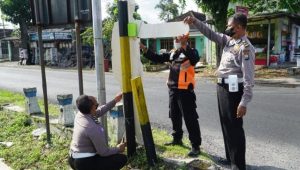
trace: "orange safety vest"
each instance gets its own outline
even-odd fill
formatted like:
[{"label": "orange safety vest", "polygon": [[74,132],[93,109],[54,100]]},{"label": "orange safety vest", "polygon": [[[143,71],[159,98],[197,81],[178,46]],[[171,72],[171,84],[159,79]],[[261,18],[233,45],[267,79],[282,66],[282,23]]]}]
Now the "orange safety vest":
[{"label": "orange safety vest", "polygon": [[194,66],[191,65],[189,60],[186,60],[181,64],[180,69],[178,81],[178,89],[188,89],[191,84],[192,84],[194,89],[195,85],[195,71]]},{"label": "orange safety vest", "polygon": [[195,87],[195,73],[194,66],[199,60],[199,55],[197,50],[192,48],[188,46],[185,52],[182,49],[178,50],[174,50],[173,49],[171,53],[166,53],[159,55],[156,54],[149,50],[145,54],[146,58],[147,58],[155,62],[163,63],[165,62],[169,62],[170,64],[170,70],[169,77],[167,83],[168,87],[171,89],[189,90],[193,90]]}]

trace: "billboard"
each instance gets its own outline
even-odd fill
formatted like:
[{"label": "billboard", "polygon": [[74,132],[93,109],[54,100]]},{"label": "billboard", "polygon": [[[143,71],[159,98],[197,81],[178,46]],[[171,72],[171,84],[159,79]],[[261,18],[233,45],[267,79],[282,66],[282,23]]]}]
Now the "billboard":
[{"label": "billboard", "polygon": [[45,27],[50,26],[57,26],[69,24],[73,24],[76,20],[82,23],[91,23],[92,21],[92,9],[91,0],[29,0],[32,16],[32,21],[34,25],[39,24]]},{"label": "billboard", "polygon": [[[64,40],[72,40],[72,33],[70,32],[43,32],[42,35],[42,39],[45,41]],[[29,36],[30,41],[38,41],[38,37],[37,33],[30,33]]]}]

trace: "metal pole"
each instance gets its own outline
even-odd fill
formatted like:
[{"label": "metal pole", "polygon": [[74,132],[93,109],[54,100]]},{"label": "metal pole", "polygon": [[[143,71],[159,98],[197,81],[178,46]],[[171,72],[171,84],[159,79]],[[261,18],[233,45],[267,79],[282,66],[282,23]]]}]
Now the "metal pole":
[{"label": "metal pole", "polygon": [[80,30],[80,20],[79,9],[78,0],[75,0],[74,3],[74,10],[75,28],[76,46],[77,64],[78,75],[79,89],[79,95],[83,95],[83,84],[82,67],[82,49],[81,45]]},{"label": "metal pole", "polygon": [[43,52],[42,32],[42,24],[40,18],[40,12],[38,8],[39,6],[39,1],[37,0],[35,0],[35,15],[37,27],[38,36],[38,40],[39,52],[41,69],[42,83],[43,92],[44,104],[45,117],[46,125],[47,143],[50,144],[51,144],[51,138],[50,127],[49,118],[48,103],[47,86],[45,68],[45,64]]},{"label": "metal pole", "polygon": [[136,152],[135,129],[134,119],[133,98],[131,83],[131,70],[130,49],[128,33],[128,5],[127,7],[128,2],[126,1],[118,1],[118,10],[119,26],[120,44],[121,58],[122,76],[122,80],[123,100],[124,104],[125,126],[126,130],[127,148],[127,154],[130,158]]},{"label": "metal pole", "polygon": [[270,43],[271,39],[271,21],[269,18],[268,22],[269,20],[268,25],[268,35],[267,50],[267,66],[269,66],[269,61],[270,63],[269,59],[270,61],[270,47],[271,43],[270,45],[271,41]]},{"label": "metal pole", "polygon": [[[97,92],[99,104],[102,105],[106,103],[106,91],[105,84],[104,63],[104,52],[103,47],[102,26],[101,5],[101,1],[97,0],[92,0],[93,25],[94,43],[95,64],[96,70],[96,78]],[[108,116],[104,115],[101,118],[102,126],[103,124],[105,130],[106,136],[108,136],[107,127],[107,117]]]},{"label": "metal pole", "polygon": [[45,119],[46,123],[47,141],[49,145],[51,142],[50,126],[49,119],[48,103],[47,86],[46,77],[45,68],[45,64],[43,52],[42,32],[42,27],[39,25],[37,26],[38,32],[39,50],[40,59],[41,67],[42,83],[43,93],[44,103]]},{"label": "metal pole", "polygon": [[76,38],[76,47],[77,63],[78,74],[79,90],[79,95],[83,95],[84,91],[83,93],[83,84],[82,67],[82,51],[81,46],[80,29],[80,23],[78,20],[75,22]]}]

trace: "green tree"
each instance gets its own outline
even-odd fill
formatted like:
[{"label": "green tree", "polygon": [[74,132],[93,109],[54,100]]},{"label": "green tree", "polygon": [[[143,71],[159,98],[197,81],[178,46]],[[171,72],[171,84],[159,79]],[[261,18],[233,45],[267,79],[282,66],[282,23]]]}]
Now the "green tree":
[{"label": "green tree", "polygon": [[141,15],[137,12],[139,8],[139,7],[137,4],[135,7],[135,12],[133,14],[133,18],[137,20],[142,20]]},{"label": "green tree", "polygon": [[31,20],[31,16],[30,7],[28,1],[24,0],[0,0],[0,7],[2,11],[5,15],[6,16],[6,20],[11,22],[15,24],[19,24],[20,28],[21,44],[21,48],[27,48],[28,42],[28,25]]},{"label": "green tree", "polygon": [[[102,32],[103,38],[104,52],[105,58],[110,58],[111,54],[111,37],[114,24],[118,19],[118,9],[117,0],[112,1],[114,2],[108,4],[106,7],[106,11],[109,17],[105,18],[102,23]],[[83,43],[92,46],[94,45],[93,29],[92,27],[88,27],[81,35],[83,40]],[[138,13],[139,6],[137,5],[136,4],[134,15],[133,13],[133,18],[137,20],[141,20],[141,16]]]},{"label": "green tree", "polygon": [[83,33],[81,33],[82,40],[83,44],[93,46],[94,42],[93,33],[93,28],[91,27],[87,27]]},{"label": "green tree", "polygon": [[227,21],[227,16],[228,8],[230,0],[213,0],[215,1],[207,0],[195,0],[195,1],[199,7],[212,16],[213,20],[213,24],[214,24],[217,31],[222,32],[226,29]]},{"label": "green tree", "polygon": [[[110,42],[111,40],[112,31],[114,24],[118,19],[118,9],[117,0],[113,0],[115,1],[113,3],[109,3],[106,8],[106,11],[109,17],[104,19],[103,22],[102,33],[103,31],[103,38],[106,42]],[[88,44],[92,46],[93,44],[93,31],[92,27],[88,27],[81,35],[83,39],[83,43]],[[141,16],[140,15],[137,11],[138,11],[139,7],[140,6],[136,5],[134,14],[133,15],[134,19],[139,20],[141,20]],[[110,46],[109,44],[105,46]]]},{"label": "green tree", "polygon": [[[207,0],[195,0],[196,4],[206,12],[210,14],[211,15],[213,19],[213,23],[216,29],[216,31],[220,32],[224,32],[226,28],[227,22],[228,7],[230,2],[230,0],[213,0],[215,1]],[[218,45],[216,45],[217,65],[219,65],[221,60],[222,49],[223,48]]]},{"label": "green tree", "polygon": [[186,1],[184,0],[179,0],[179,2],[180,14],[183,14],[184,9],[185,11],[186,5]]},{"label": "green tree", "polygon": [[296,13],[300,11],[300,1],[298,0],[258,0],[244,0],[242,1],[244,5],[249,7],[249,8],[254,14],[262,12],[273,12],[284,11],[292,13]]},{"label": "green tree", "polygon": [[[178,10],[179,6],[179,5],[173,2],[173,0],[160,0],[160,1],[155,7],[155,9],[159,9],[160,10],[159,17],[162,20],[167,21],[174,18],[178,16],[179,12]],[[185,5],[185,1],[180,1],[183,2]]]},{"label": "green tree", "polygon": [[[234,13],[234,9],[229,9],[228,7],[230,2],[235,3],[241,3],[245,6],[249,7],[249,10],[255,14],[261,12],[268,12],[287,11],[292,13],[296,13],[300,11],[300,1],[298,0],[285,0],[279,1],[281,0],[215,0],[213,1],[209,0],[194,0],[198,6],[199,8],[203,9],[203,11],[211,15],[213,19],[213,23],[216,29],[216,31],[220,32],[224,32],[226,28],[227,22],[228,17],[232,15]],[[221,56],[222,50],[221,48],[217,46],[217,65],[219,65]],[[187,0],[183,0],[181,1],[185,1]]]}]

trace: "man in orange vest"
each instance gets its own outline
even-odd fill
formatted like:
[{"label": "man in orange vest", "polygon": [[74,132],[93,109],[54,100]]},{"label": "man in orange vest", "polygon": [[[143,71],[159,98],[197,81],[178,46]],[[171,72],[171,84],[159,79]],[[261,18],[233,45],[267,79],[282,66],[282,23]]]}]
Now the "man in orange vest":
[{"label": "man in orange vest", "polygon": [[173,140],[165,145],[182,145],[183,130],[182,129],[182,118],[183,116],[189,135],[189,139],[191,143],[192,148],[188,155],[192,157],[197,156],[200,154],[201,137],[200,128],[198,120],[198,115],[196,109],[196,96],[194,92],[195,82],[195,72],[194,67],[199,60],[199,56],[197,50],[191,48],[188,44],[189,34],[176,37],[174,41],[174,49],[168,53],[164,53],[160,55],[156,54],[149,49],[144,45],[140,43],[140,48],[141,48],[145,57],[154,62],[161,63],[169,62],[170,68],[169,78],[167,82],[169,89],[169,109],[170,107],[169,116],[171,119],[173,127]]}]

